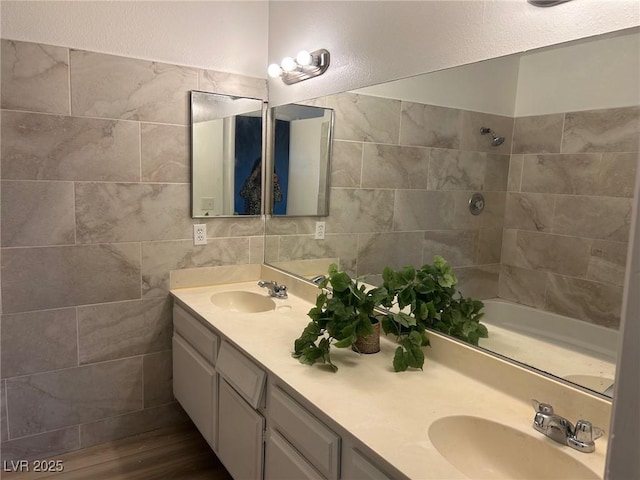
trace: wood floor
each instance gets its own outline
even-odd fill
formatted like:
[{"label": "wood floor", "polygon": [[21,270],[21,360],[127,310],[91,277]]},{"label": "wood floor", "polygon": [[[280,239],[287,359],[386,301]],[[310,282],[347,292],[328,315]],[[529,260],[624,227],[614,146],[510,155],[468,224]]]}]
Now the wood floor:
[{"label": "wood floor", "polygon": [[184,426],[167,428],[72,452],[55,456],[52,460],[62,460],[65,471],[58,473],[40,473],[28,472],[12,473],[2,472],[0,476],[5,480],[55,479],[60,480],[157,480],[163,479],[196,480],[233,480],[194,426],[190,423]]}]

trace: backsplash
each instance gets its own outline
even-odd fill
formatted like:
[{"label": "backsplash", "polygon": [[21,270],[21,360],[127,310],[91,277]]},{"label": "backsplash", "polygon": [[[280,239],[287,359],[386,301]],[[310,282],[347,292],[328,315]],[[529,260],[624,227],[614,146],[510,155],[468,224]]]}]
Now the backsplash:
[{"label": "backsplash", "polygon": [[37,44],[2,40],[1,117],[1,213],[2,317],[0,425],[2,460],[43,457],[185,421],[186,417],[174,401],[171,386],[171,303],[168,296],[170,270],[193,267],[261,263],[263,250],[262,219],[199,219],[208,229],[208,245],[195,247],[191,238],[188,105],[189,89],[266,98],[266,80],[238,75]]}]

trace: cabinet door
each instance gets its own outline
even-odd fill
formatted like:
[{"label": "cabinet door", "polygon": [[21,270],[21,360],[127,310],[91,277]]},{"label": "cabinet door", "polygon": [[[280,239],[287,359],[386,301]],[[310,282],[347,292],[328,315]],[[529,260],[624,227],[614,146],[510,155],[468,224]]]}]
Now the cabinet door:
[{"label": "cabinet door", "polygon": [[263,465],[263,446],[264,418],[247,403],[225,380],[221,378],[219,392],[219,421],[218,446],[217,455],[234,479],[239,480],[257,480],[262,479]]},{"label": "cabinet door", "polygon": [[173,335],[173,387],[174,395],[211,447],[216,451],[217,386],[217,377],[214,368],[203,359],[187,342],[178,335]]},{"label": "cabinet door", "polygon": [[306,479],[315,480],[324,480],[324,478],[280,435],[274,430],[270,429],[266,447],[265,470],[265,480],[302,480]]},{"label": "cabinet door", "polygon": [[375,465],[358,451],[350,447],[343,455],[343,478],[346,480],[391,480],[389,476]]}]

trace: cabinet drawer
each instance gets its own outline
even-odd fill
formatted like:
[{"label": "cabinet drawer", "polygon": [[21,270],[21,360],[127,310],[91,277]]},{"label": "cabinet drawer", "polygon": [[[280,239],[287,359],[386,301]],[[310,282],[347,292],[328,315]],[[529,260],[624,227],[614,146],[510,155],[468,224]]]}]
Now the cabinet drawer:
[{"label": "cabinet drawer", "polygon": [[217,335],[213,333],[179,305],[174,305],[173,312],[173,319],[174,329],[185,339],[209,362],[215,366],[218,350],[219,339]]},{"label": "cabinet drawer", "polygon": [[259,367],[255,364],[244,354],[224,341],[221,346],[217,361],[216,370],[254,409],[258,408],[263,392],[266,379],[266,373]]},{"label": "cabinet drawer", "polygon": [[270,430],[266,448],[265,471],[265,480],[301,480],[305,479],[314,480],[324,480],[306,460],[294,449],[289,444],[283,437],[274,430]]},{"label": "cabinet drawer", "polygon": [[271,391],[268,408],[272,421],[276,424],[276,428],[314,467],[328,479],[337,479],[339,470],[340,437],[331,430],[300,405],[280,388],[274,387]]}]

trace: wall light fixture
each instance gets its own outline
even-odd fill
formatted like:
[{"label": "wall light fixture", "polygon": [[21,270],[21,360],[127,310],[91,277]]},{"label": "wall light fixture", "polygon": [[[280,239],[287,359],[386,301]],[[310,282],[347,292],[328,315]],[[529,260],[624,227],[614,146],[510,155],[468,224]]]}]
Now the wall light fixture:
[{"label": "wall light fixture", "polygon": [[274,63],[269,66],[267,71],[270,77],[276,78],[278,77],[282,78],[283,82],[288,85],[292,84],[318,76],[324,73],[329,66],[330,60],[330,53],[325,49],[322,49],[310,52],[303,50],[298,53],[295,59],[291,57],[285,57],[279,65]]}]

